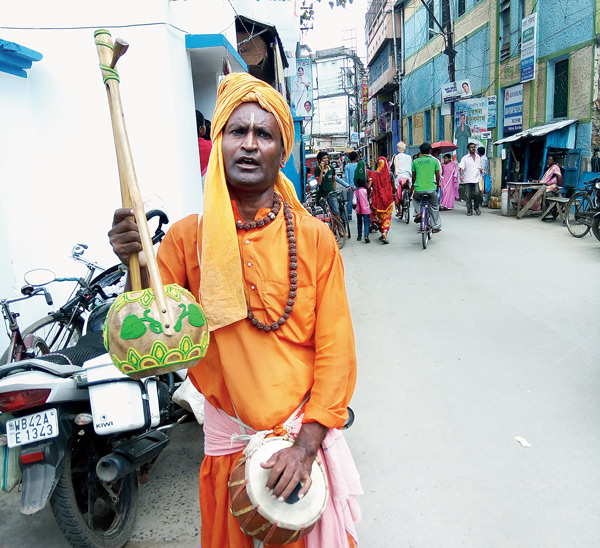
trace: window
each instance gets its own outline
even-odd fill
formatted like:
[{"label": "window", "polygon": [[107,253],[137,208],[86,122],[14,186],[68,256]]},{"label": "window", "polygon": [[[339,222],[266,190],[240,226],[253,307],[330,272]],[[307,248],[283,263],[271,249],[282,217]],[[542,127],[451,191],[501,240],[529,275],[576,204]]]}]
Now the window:
[{"label": "window", "polygon": [[450,11],[450,2],[442,1],[441,10],[441,26],[447,33],[450,29],[451,18]]},{"label": "window", "polygon": [[407,134],[408,144],[412,144],[413,142],[413,121],[412,116],[411,116],[407,118]]},{"label": "window", "polygon": [[444,140],[444,118],[442,114],[442,110],[440,106],[437,109],[437,140],[440,141]]},{"label": "window", "polygon": [[457,3],[457,13],[458,17],[460,17],[465,13],[466,9],[466,0],[458,0]]},{"label": "window", "polygon": [[554,94],[553,117],[556,118],[566,118],[568,111],[568,100],[569,78],[569,61],[568,58],[555,63],[554,80]]},{"label": "window", "polygon": [[429,0],[427,3],[427,9],[428,31],[428,40],[436,36],[437,32],[435,27],[434,16],[434,0]]},{"label": "window", "polygon": [[426,110],[428,111],[424,111],[424,141],[431,142],[431,110]]},{"label": "window", "polygon": [[500,62],[503,62],[509,59],[511,51],[510,46],[511,29],[510,24],[510,8],[511,0],[501,0],[500,7],[500,19],[501,39]]}]

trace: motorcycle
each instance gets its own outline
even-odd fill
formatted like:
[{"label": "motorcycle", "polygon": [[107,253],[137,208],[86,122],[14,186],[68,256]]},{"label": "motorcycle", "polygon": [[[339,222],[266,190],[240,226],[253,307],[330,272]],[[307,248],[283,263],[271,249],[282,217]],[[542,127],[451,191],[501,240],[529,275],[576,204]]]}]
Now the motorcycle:
[{"label": "motorcycle", "polygon": [[18,454],[22,487],[21,514],[32,515],[38,513],[49,503],[61,531],[72,546],[85,546],[101,548],[124,545],[130,539],[136,514],[138,472],[143,483],[148,479],[148,471],[169,442],[169,432],[187,417],[187,412],[173,404],[171,397],[180,381],[172,374],[135,381],[120,373],[113,365],[103,347],[102,332],[89,332],[75,346],[42,358],[29,359],[0,366],[0,411],[11,416],[6,422],[6,434],[1,436],[0,442]]},{"label": "motorcycle", "polygon": [[188,418],[188,412],[174,403],[171,398],[184,379],[184,374],[175,373],[138,380],[130,379],[115,368],[104,348],[102,328],[109,306],[98,306],[88,315],[85,333],[74,346],[0,366],[0,447],[6,453],[0,460],[0,479],[13,476],[10,485],[0,485],[7,490],[20,482],[22,486],[21,514],[35,515],[49,504],[61,531],[72,547],[113,548],[125,545],[131,537],[136,515],[138,481],[146,483],[150,469],[169,442],[171,431]]}]

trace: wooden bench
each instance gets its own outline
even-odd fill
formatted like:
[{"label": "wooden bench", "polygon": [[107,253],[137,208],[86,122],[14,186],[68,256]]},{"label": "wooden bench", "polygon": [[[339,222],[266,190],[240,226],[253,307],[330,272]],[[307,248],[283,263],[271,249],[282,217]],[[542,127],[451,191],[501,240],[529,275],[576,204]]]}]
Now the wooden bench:
[{"label": "wooden bench", "polygon": [[567,211],[566,210],[569,199],[561,196],[546,196],[545,200],[547,207],[540,217],[544,221],[547,215],[554,211],[554,219],[558,214],[563,224],[566,222]]}]

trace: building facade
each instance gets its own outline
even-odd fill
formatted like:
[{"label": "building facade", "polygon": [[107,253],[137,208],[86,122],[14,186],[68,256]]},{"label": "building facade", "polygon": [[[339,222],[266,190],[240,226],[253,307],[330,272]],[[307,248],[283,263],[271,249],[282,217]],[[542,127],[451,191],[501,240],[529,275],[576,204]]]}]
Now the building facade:
[{"label": "building facade", "polygon": [[365,133],[370,142],[369,156],[374,159],[382,156],[391,158],[396,150],[396,144],[400,139],[399,80],[402,73],[401,38],[401,12],[395,8],[396,0],[372,0],[368,6],[365,21],[365,30],[367,46],[368,84],[368,106]]},{"label": "building facade", "polygon": [[[493,192],[497,193],[508,180],[524,180],[541,177],[548,153],[559,157],[559,163],[569,171],[569,184],[576,184],[580,170],[600,171],[598,149],[600,145],[599,49],[595,39],[600,29],[599,0],[582,0],[571,6],[549,0],[400,0],[393,3],[391,10],[398,13],[401,29],[396,32],[398,45],[397,62],[401,78],[399,95],[402,117],[401,135],[413,155],[422,141],[445,141],[475,140],[487,149],[494,181]],[[446,103],[441,94],[451,82],[466,83],[468,94],[455,102]],[[460,114],[470,115],[475,111],[485,111],[476,123],[460,125]],[[391,3],[374,0],[373,4],[383,5],[389,11]],[[369,67],[377,64],[369,57]]]}]

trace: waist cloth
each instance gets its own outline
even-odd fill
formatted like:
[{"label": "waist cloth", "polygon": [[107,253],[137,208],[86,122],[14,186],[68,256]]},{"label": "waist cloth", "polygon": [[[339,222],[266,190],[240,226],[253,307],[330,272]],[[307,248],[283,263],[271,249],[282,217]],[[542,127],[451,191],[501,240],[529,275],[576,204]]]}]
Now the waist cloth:
[{"label": "waist cloth", "polygon": [[[337,429],[329,429],[317,454],[324,465],[329,483],[329,497],[322,517],[310,534],[304,539],[306,548],[327,548],[348,546],[348,537],[352,538],[356,547],[358,543],[354,523],[360,519],[360,510],[357,497],[362,491],[359,475],[348,446],[342,432]],[[215,457],[227,455],[244,450],[248,441],[252,444],[258,438],[263,438],[272,432],[257,432],[237,419],[216,408],[207,401],[205,403],[205,420],[204,424],[205,442],[204,455]],[[294,440],[302,425],[302,413],[296,417],[296,412],[283,425]]]}]

